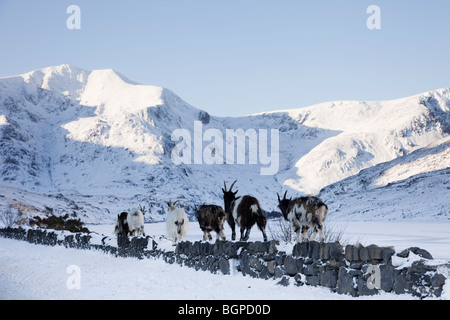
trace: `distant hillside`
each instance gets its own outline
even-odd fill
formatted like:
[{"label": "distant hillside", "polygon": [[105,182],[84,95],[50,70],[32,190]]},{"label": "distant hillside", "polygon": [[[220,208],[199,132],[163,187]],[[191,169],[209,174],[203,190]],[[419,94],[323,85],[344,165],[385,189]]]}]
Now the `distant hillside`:
[{"label": "distant hillside", "polygon": [[[38,205],[45,206],[45,197],[60,195],[58,202],[50,201],[60,211],[78,215],[89,222],[114,221],[116,213],[142,203],[151,209],[147,221],[164,219],[165,201],[177,199],[191,211],[195,204],[206,203],[223,204],[221,189],[225,180],[229,183],[237,179],[236,187],[241,195],[250,194],[257,196],[266,211],[277,210],[276,193],[288,189],[293,193],[317,193],[321,189],[384,162],[395,161],[442,139],[450,133],[450,89],[441,89],[402,99],[378,102],[341,101],[324,103],[299,109],[283,110],[241,117],[219,118],[188,104],[170,90],[155,86],[137,84],[113,70],[86,71],[67,64],[45,68],[17,76],[0,78],[0,187],[0,207],[17,200],[13,194],[24,192],[34,195],[21,200],[33,205],[33,199],[39,198]],[[171,154],[178,142],[170,138],[176,129],[186,129],[194,140],[194,121],[201,122],[201,135],[211,128],[221,133],[226,141],[226,129],[279,130],[279,171],[274,175],[261,176],[261,168],[265,166],[258,155],[256,164],[249,164],[249,147],[245,148],[245,164],[237,164],[237,145],[234,149],[236,161],[232,164],[174,164]],[[211,141],[200,135],[200,150],[226,159],[226,155],[207,149]],[[326,201],[331,200],[331,193],[322,193]],[[68,205],[64,198],[78,205]],[[253,155],[261,150],[251,149]]]}]

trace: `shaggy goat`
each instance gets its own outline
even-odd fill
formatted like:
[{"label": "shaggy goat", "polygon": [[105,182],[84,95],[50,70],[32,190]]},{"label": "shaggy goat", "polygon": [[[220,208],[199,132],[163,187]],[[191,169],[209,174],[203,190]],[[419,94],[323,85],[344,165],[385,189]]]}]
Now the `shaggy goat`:
[{"label": "shaggy goat", "polygon": [[246,241],[249,239],[250,231],[255,223],[262,232],[264,241],[267,241],[267,236],[265,230],[267,219],[257,199],[248,195],[241,197],[236,197],[237,191],[233,193],[232,188],[236,182],[235,180],[228,191],[225,181],[223,190],[224,198],[225,210],[228,216],[228,223],[232,230],[232,241],[236,238],[235,226],[236,222],[240,227],[241,236],[240,241]]},{"label": "shaggy goat", "polygon": [[211,231],[215,231],[217,236],[217,241],[220,238],[225,241],[226,239],[224,232],[224,225],[226,218],[226,214],[222,207],[215,205],[203,205],[198,208],[196,206],[196,215],[201,229],[204,233],[203,240],[212,240]]},{"label": "shaggy goat", "polygon": [[122,212],[118,217],[114,232],[116,235],[117,236],[128,236],[130,232],[127,221],[127,217],[128,213],[126,212]]},{"label": "shaggy goat", "polygon": [[144,210],[141,206],[139,209],[135,208],[130,211],[130,212],[127,216],[127,222],[129,230],[129,233],[133,236],[138,236],[142,235],[145,236],[144,227]]},{"label": "shaggy goat", "polygon": [[293,200],[291,199],[286,199],[287,190],[282,200],[277,193],[279,203],[278,207],[280,208],[285,219],[290,222],[292,227],[297,235],[297,242],[300,242],[300,229],[304,239],[310,241],[306,234],[309,228],[314,227],[314,233],[311,239],[314,241],[319,231],[321,236],[321,241],[324,241],[325,237],[323,227],[328,211],[328,207],[320,198],[313,196],[300,197]]},{"label": "shaggy goat", "polygon": [[175,244],[183,240],[187,233],[188,229],[189,221],[186,213],[184,209],[174,205],[179,201],[177,200],[173,204],[169,200],[168,207],[168,215],[166,221],[167,234],[172,240],[174,244]]}]

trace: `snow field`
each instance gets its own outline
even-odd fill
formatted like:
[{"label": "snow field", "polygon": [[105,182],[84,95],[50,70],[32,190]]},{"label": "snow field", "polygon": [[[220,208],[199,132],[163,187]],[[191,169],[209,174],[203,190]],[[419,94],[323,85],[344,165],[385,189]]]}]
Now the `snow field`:
[{"label": "snow field", "polygon": [[[262,280],[243,276],[232,268],[231,275],[212,274],[208,271],[199,271],[174,264],[168,264],[158,259],[148,259],[118,258],[100,252],[34,245],[20,241],[0,238],[0,299],[167,299],[172,300],[195,299],[203,300],[216,299],[232,300],[251,299],[261,300],[316,299],[415,299],[411,296],[384,293],[371,297],[353,298],[349,296],[335,294],[326,288],[306,286],[298,287],[291,283],[287,288],[277,285],[278,280]],[[394,245],[397,251],[407,247],[418,246],[427,250],[437,259],[450,260],[450,229],[448,223],[430,223],[396,222],[391,223],[363,222],[347,223],[330,221],[329,227],[342,232],[344,240],[350,243],[359,242],[363,244]],[[165,233],[165,223],[145,224],[146,234],[158,238]],[[67,271],[71,265],[79,268],[80,289],[69,289],[67,284],[74,274]],[[185,240],[196,241],[201,240],[202,234],[197,222],[190,222],[189,232]],[[90,230],[111,236],[114,229],[114,225],[89,225]],[[249,241],[262,241],[261,233],[255,227],[252,231]],[[442,299],[450,298],[450,286],[446,283]],[[292,251],[292,244],[281,244],[279,250]],[[166,239],[159,242],[166,249],[173,248]],[[226,225],[225,235],[230,239],[231,229]],[[276,222],[271,220],[268,227]]]},{"label": "snow field", "polygon": [[[197,271],[193,269],[167,264],[161,260],[118,258],[95,251],[88,251],[35,245],[20,241],[0,238],[0,299],[109,299],[147,299],[180,300],[192,299],[208,300],[213,299],[236,300],[246,299],[265,300],[316,299],[354,299],[349,296],[338,295],[325,288],[308,286],[297,287],[292,284],[287,287],[276,285],[277,280],[264,280],[245,277],[239,274],[223,275],[212,274],[207,271]],[[67,268],[73,265],[79,267],[80,289],[69,289],[67,283],[73,274],[67,273]],[[364,297],[360,299],[413,299],[413,296],[403,295],[399,296],[385,293],[372,297]]]}]

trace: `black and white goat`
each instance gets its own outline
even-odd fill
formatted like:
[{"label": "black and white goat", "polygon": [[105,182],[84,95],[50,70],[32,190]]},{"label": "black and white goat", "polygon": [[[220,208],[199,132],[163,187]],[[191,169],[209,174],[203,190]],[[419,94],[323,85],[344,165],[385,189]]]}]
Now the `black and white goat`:
[{"label": "black and white goat", "polygon": [[255,223],[262,232],[264,241],[267,241],[267,236],[265,230],[267,219],[257,199],[248,195],[236,197],[238,191],[232,192],[233,185],[238,181],[234,181],[228,191],[225,181],[224,184],[224,188],[222,188],[224,199],[225,210],[228,216],[228,223],[232,230],[232,241],[236,238],[235,226],[236,222],[240,228],[241,236],[240,241],[246,241],[249,239],[251,229]]},{"label": "black and white goat", "polygon": [[141,236],[141,235],[145,236],[144,227],[144,216],[145,208],[139,207],[141,208],[135,208],[130,211],[127,216],[127,222],[129,230],[129,234],[132,236]]},{"label": "black and white goat", "polygon": [[196,215],[199,223],[200,229],[204,232],[203,240],[207,241],[207,239],[212,240],[211,231],[215,231],[217,236],[217,240],[222,239],[224,242],[226,239],[224,232],[224,225],[226,218],[226,214],[222,207],[215,205],[203,205],[198,208],[196,206]]},{"label": "black and white goat", "polygon": [[280,197],[278,193],[277,193],[279,205],[278,205],[285,219],[290,222],[293,229],[297,235],[297,242],[300,242],[300,231],[304,239],[308,241],[307,232],[311,227],[314,228],[314,233],[311,240],[315,240],[319,231],[321,236],[321,241],[324,241],[325,237],[323,229],[324,223],[328,213],[328,207],[320,198],[313,196],[300,197],[293,200],[291,196],[290,200],[286,198],[287,190],[281,200]]},{"label": "black and white goat", "polygon": [[127,221],[128,212],[123,212],[117,217],[117,221],[114,232],[116,236],[128,236],[130,232],[129,229]]},{"label": "black and white goat", "polygon": [[175,244],[183,240],[187,233],[188,229],[189,222],[188,217],[184,209],[179,207],[175,206],[179,199],[172,204],[170,200],[168,203],[168,212],[166,221],[166,225],[167,233],[169,237],[173,242]]}]

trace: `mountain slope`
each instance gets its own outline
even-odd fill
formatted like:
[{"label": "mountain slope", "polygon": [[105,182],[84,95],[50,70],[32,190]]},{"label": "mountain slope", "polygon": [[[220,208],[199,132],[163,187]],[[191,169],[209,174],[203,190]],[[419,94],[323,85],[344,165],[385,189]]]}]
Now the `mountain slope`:
[{"label": "mountain slope", "polygon": [[[192,212],[193,204],[206,203],[223,204],[222,193],[223,180],[229,183],[237,179],[236,187],[241,195],[250,194],[257,196],[266,211],[276,210],[276,193],[286,189],[301,193],[316,193],[323,187],[354,175],[367,168],[403,157],[447,136],[450,132],[450,89],[442,89],[398,100],[377,102],[360,102],[352,101],[330,102],[299,109],[277,111],[236,118],[218,118],[191,106],[168,89],[135,83],[113,70],[86,71],[69,65],[62,65],[38,70],[22,75],[0,79],[0,185],[6,186],[0,194],[0,206],[16,201],[19,193],[27,193],[33,199],[39,198],[37,207],[44,212],[46,194],[56,198],[49,202],[60,211],[80,215],[88,222],[113,221],[116,213],[142,203],[151,208],[147,220],[164,220],[165,201],[178,199]],[[226,145],[235,141],[226,135],[228,129],[254,129],[261,142],[260,129],[279,129],[279,155],[273,145],[268,151],[279,160],[279,171],[274,175],[261,176],[261,158],[258,153],[257,164],[249,164],[250,155],[260,151],[258,143],[245,149],[245,164],[237,164],[238,145],[233,145],[235,164],[174,164],[170,154],[179,141],[172,141],[171,136],[176,129],[185,129],[192,138],[193,159],[195,151],[195,121],[201,121],[202,135],[210,128],[222,134],[224,141],[223,150],[216,149],[213,153],[208,147],[211,142],[204,135],[199,150],[204,154],[209,152],[226,160]],[[81,204],[74,208],[70,201]]]},{"label": "mountain slope", "polygon": [[364,102],[346,101],[325,103],[301,109],[287,111],[290,117],[305,126],[330,130],[338,133],[323,141],[298,160],[284,178],[286,185],[306,193],[317,193],[322,187],[358,173],[362,169],[400,157],[427,145],[440,138],[450,133],[448,125],[450,121],[450,89],[442,89],[411,97],[392,101],[376,102]]},{"label": "mountain slope", "polygon": [[368,168],[355,175],[328,186],[321,190],[320,196],[326,199],[331,211],[330,217],[335,220],[388,220],[411,219],[423,221],[438,220],[450,220],[450,214],[448,196],[450,189],[450,137],[445,137],[428,146],[403,157]]}]

